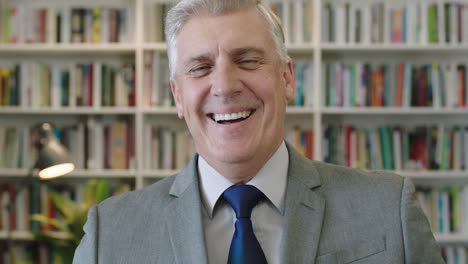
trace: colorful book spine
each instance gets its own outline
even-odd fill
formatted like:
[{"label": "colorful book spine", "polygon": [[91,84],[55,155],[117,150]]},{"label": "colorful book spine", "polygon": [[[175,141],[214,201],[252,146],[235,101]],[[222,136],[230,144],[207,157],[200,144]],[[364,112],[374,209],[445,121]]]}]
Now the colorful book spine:
[{"label": "colorful book spine", "polygon": [[431,170],[452,170],[459,171],[468,169],[467,128],[458,126],[446,127],[439,125],[409,127],[401,125],[389,126],[381,126],[370,128],[361,128],[350,125],[338,126],[327,125],[324,129],[323,140],[324,147],[323,160],[329,162],[351,167],[358,167],[362,169],[383,170],[406,170],[410,171]]},{"label": "colorful book spine", "polygon": [[332,62],[325,64],[323,74],[325,94],[324,101],[326,106],[335,107],[419,107],[450,108],[463,108],[467,106],[468,83],[467,85],[466,63],[451,62],[415,63],[407,62],[394,63]]},{"label": "colorful book spine", "polygon": [[323,1],[322,10],[323,17],[322,30],[322,41],[349,44],[355,43],[360,44],[370,43],[383,44],[443,44],[447,43],[456,44],[468,43],[468,28],[467,24],[468,18],[468,9],[465,4],[443,0],[435,2],[398,2],[374,1],[365,3],[347,0],[338,4],[330,1]]}]

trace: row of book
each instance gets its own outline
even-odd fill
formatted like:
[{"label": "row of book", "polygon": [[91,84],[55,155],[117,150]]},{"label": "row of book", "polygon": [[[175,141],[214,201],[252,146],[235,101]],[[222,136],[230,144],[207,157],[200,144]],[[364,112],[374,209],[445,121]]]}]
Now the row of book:
[{"label": "row of book", "polygon": [[[286,42],[290,44],[303,43],[308,43],[312,42],[313,18],[313,4],[311,0],[285,0],[281,1],[273,0],[269,0],[264,3],[274,11],[274,12],[281,20],[285,36]],[[164,29],[165,18],[167,13],[174,4],[169,2],[165,3],[158,2],[156,3],[147,3],[145,6],[145,15],[147,24],[152,26],[145,27],[145,33],[146,41],[153,42],[165,42]]]},{"label": "row of book", "polygon": [[152,25],[144,27],[145,33],[145,41],[150,42],[165,42],[165,37],[164,30],[165,20],[167,13],[175,4],[168,2],[164,3],[160,2],[155,3],[153,2],[146,2],[145,5],[144,12],[146,25]]},{"label": "row of book", "polygon": [[[72,125],[64,125],[55,129],[55,133],[61,142],[66,146],[70,153],[71,158],[77,169],[128,169],[135,168],[134,127],[131,121],[121,120],[100,120],[96,117],[89,117],[88,119]],[[7,126],[0,127],[0,168],[30,168],[34,163],[37,158],[37,139],[36,131],[25,125]]]},{"label": "row of book", "polygon": [[170,80],[169,72],[168,61],[167,57],[159,52],[147,51],[144,55],[144,76],[143,85],[144,89],[143,104],[145,106],[173,106],[175,105],[171,91],[169,80]]},{"label": "row of book", "polygon": [[120,65],[101,62],[83,63],[71,63],[67,65],[48,64],[32,61],[20,63],[8,68],[0,68],[0,106],[15,106],[39,108],[47,107],[54,108],[82,106],[92,107],[109,106],[134,106],[136,93],[135,84],[135,68],[133,64],[124,64]]},{"label": "row of book", "polygon": [[415,63],[407,61],[398,63],[377,63],[355,62],[346,63],[342,62],[326,63],[324,67],[324,82],[325,90],[324,105],[335,107],[444,107],[452,108],[465,107],[468,101],[467,70],[467,63],[436,63]]},{"label": "row of book", "polygon": [[443,259],[444,259],[446,264],[463,264],[467,263],[467,252],[467,248],[463,246],[443,246],[445,247],[441,247],[441,252]]},{"label": "row of book", "polygon": [[297,60],[294,64],[295,69],[296,73],[296,94],[295,98],[291,101],[289,103],[290,106],[296,106],[313,107],[314,91],[314,81],[313,77],[314,75],[314,71],[313,64],[310,62]]},{"label": "row of book", "polygon": [[431,225],[431,229],[435,233],[447,234],[452,233],[466,233],[468,230],[468,188],[464,186],[447,186],[449,187],[437,188],[419,188],[416,194],[421,206]]},{"label": "row of book", "polygon": [[401,1],[397,2],[383,1],[328,1],[323,3],[322,10],[322,41],[338,43],[393,43],[416,44],[453,44],[468,43],[468,5],[460,1],[447,1]]},{"label": "row of book", "polygon": [[151,170],[152,169],[175,169],[179,170],[183,169],[194,155],[195,151],[193,140],[190,134],[186,129],[182,130],[153,124],[147,124],[145,127],[145,137],[144,142],[148,142],[145,146],[145,158],[144,163],[145,169]]},{"label": "row of book", "polygon": [[94,117],[89,117],[86,121],[80,122],[72,133],[76,133],[75,136],[68,137],[69,141],[65,145],[70,147],[72,155],[77,162],[77,168],[98,170],[107,169],[118,169],[123,170],[136,168],[135,153],[135,133],[133,120],[123,119],[109,120],[105,120]]},{"label": "row of book", "polygon": [[328,125],[324,128],[323,141],[323,161],[343,165],[354,168],[376,170],[468,170],[468,127],[461,127],[438,124],[439,125],[410,127],[385,125],[372,128],[360,128],[349,125],[340,126],[336,125]]},{"label": "row of book", "polygon": [[60,259],[60,253],[58,250],[54,250],[54,248],[46,243],[24,243],[8,245],[8,241],[0,241],[0,263],[5,264],[25,263],[44,264],[60,264],[61,262],[55,260]]},{"label": "row of book", "polygon": [[[37,214],[41,214],[51,218],[58,218],[62,217],[53,204],[49,192],[51,188],[46,184],[42,184],[37,181],[33,181],[30,187],[25,188],[9,183],[0,184],[0,202],[1,206],[0,215],[0,231],[8,232],[9,231],[29,231],[33,232],[46,231],[56,231],[52,225],[41,223],[31,219],[32,215]],[[68,186],[60,192],[61,195],[78,203],[83,201],[84,183],[77,183],[72,186]],[[130,190],[129,186],[125,183],[125,189]]]},{"label": "row of book", "polygon": [[132,21],[133,19],[131,10],[126,8],[94,7],[53,7],[49,6],[39,7],[34,7],[27,5],[12,5],[2,7],[0,11],[0,34],[2,43],[97,43],[130,42],[133,38]]},{"label": "row of book", "polygon": [[[20,190],[16,185],[6,183],[0,184],[0,231],[5,238],[9,232],[46,232],[50,231],[54,232],[58,231],[52,225],[41,223],[31,219],[34,214],[40,214],[49,218],[61,221],[63,217],[53,204],[50,193],[51,190],[72,201],[82,206],[85,201],[89,203],[85,196],[86,189],[85,182],[77,182],[72,185],[64,183],[52,186],[38,181],[33,181],[29,187]],[[13,263],[11,252],[14,252],[16,261],[26,261],[20,263],[64,263],[62,262],[55,262],[59,259],[54,255],[58,255],[60,249],[54,248],[54,246],[45,242],[34,241],[30,243],[15,243],[11,245],[0,243],[0,263]],[[104,181],[105,188],[107,197],[117,195],[132,190],[130,184],[123,182],[108,182]],[[12,246],[11,251],[9,246]]]},{"label": "row of book", "polygon": [[313,15],[314,11],[313,0],[284,0],[280,1],[276,0],[268,0],[263,3],[270,8],[278,17],[281,21],[286,43],[289,44],[311,43],[313,38],[314,19]]},{"label": "row of book", "polygon": [[295,127],[292,129],[287,131],[286,136],[286,141],[293,145],[296,150],[303,155],[309,159],[314,160],[314,133],[313,129],[304,129],[299,127]]}]

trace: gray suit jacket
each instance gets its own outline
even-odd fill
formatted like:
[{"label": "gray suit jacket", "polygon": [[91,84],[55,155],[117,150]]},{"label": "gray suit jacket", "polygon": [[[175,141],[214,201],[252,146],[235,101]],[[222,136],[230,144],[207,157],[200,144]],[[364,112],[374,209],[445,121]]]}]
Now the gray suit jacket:
[{"label": "gray suit jacket", "polygon": [[[365,172],[338,166],[307,160],[288,146],[290,157],[284,215],[285,236],[282,242],[283,258],[281,262],[299,264],[306,263],[335,264],[346,263],[361,264],[368,263],[379,264],[414,263],[420,264],[443,263],[439,249],[433,237],[427,220],[414,197],[414,186],[408,179],[388,173],[381,172],[377,173]],[[181,263],[207,263],[207,259],[202,226],[202,204],[200,196],[197,168],[197,155],[185,169],[177,175],[165,179],[143,189],[111,198],[90,209],[87,222],[84,228],[86,233],[75,253],[74,264]]]}]

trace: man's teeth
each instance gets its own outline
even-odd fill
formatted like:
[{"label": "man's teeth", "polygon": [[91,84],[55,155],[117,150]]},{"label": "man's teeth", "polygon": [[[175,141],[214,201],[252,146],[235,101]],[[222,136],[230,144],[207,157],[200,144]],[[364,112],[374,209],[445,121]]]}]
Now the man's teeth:
[{"label": "man's teeth", "polygon": [[241,118],[246,118],[250,116],[251,115],[251,111],[245,111],[241,112],[228,114],[214,114],[214,119],[216,122],[221,121],[235,120]]}]

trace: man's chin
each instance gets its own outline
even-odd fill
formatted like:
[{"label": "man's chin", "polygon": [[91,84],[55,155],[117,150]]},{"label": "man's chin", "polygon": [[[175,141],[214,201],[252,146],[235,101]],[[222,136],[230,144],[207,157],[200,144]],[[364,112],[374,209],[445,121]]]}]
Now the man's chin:
[{"label": "man's chin", "polygon": [[[240,166],[247,163],[252,161],[252,160],[255,156],[254,154],[245,150],[246,149],[237,151],[225,146],[225,147],[218,149],[221,151],[214,152],[209,155],[212,160],[216,163],[228,166],[234,166],[238,165]],[[205,159],[206,159],[204,155],[202,155]]]}]

